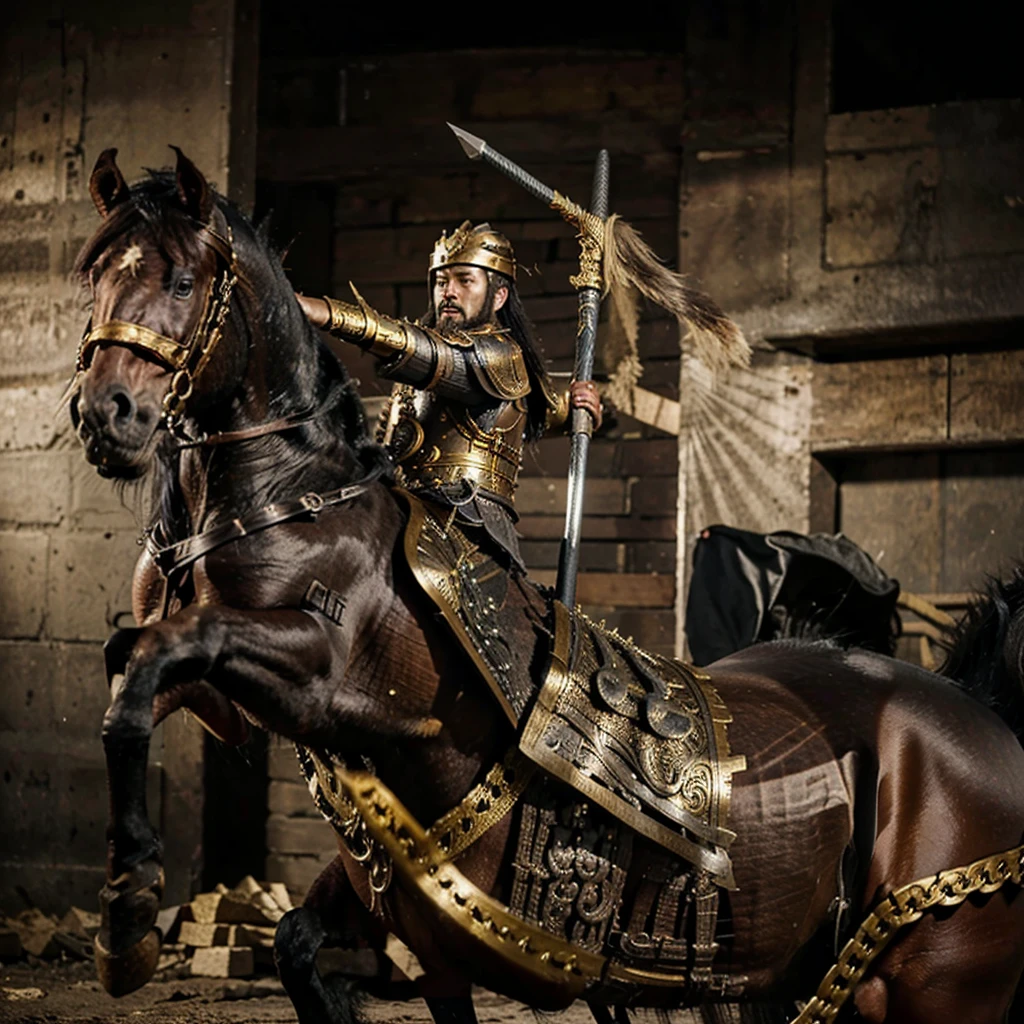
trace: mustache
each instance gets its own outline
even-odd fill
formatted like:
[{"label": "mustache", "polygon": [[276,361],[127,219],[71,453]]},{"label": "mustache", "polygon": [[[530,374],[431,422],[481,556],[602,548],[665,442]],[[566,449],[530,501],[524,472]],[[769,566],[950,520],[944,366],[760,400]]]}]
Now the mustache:
[{"label": "mustache", "polygon": [[455,311],[465,316],[465,312],[460,305],[450,302],[443,302],[438,308],[438,313],[448,310]]}]

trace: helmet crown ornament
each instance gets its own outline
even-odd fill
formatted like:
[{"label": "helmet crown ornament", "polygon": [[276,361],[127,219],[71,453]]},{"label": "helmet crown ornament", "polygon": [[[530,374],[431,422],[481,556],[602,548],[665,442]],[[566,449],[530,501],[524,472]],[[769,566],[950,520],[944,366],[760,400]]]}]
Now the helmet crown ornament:
[{"label": "helmet crown ornament", "polygon": [[429,274],[432,280],[434,272],[444,267],[456,265],[470,265],[499,272],[514,280],[516,276],[516,265],[514,251],[508,239],[485,222],[474,227],[467,219],[449,237],[445,232],[436,242],[430,259]]}]

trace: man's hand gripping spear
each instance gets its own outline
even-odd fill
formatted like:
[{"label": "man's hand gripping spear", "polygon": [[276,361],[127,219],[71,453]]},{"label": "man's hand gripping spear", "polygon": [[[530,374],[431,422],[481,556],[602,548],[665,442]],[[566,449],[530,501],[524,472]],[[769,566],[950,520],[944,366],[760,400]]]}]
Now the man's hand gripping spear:
[{"label": "man's hand gripping spear", "polygon": [[[749,365],[750,349],[741,331],[708,295],[687,286],[683,278],[665,267],[635,229],[616,215],[607,215],[608,185],[608,151],[601,150],[596,164],[591,211],[587,211],[545,185],[476,136],[449,124],[468,156],[489,163],[559,213],[580,232],[580,273],[569,278],[579,293],[579,311],[574,380],[589,381],[592,377],[595,343],[601,298],[608,293],[633,353],[616,372],[620,388],[631,389],[642,372],[635,354],[640,294],[673,313],[693,344],[695,354],[711,371],[721,371],[732,365]],[[573,409],[572,440],[565,528],[561,547],[556,597],[571,609],[575,603],[585,474],[592,420],[585,408]]]}]

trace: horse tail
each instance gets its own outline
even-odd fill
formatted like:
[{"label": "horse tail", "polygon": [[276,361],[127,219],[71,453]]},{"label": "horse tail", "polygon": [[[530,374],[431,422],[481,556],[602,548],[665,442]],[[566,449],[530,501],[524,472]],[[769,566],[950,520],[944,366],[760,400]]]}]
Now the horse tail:
[{"label": "horse tail", "polygon": [[940,672],[966,692],[997,713],[1014,732],[1024,746],[1024,565],[1019,565],[1008,582],[989,577],[984,594],[969,606],[966,615],[954,631],[948,654]]}]

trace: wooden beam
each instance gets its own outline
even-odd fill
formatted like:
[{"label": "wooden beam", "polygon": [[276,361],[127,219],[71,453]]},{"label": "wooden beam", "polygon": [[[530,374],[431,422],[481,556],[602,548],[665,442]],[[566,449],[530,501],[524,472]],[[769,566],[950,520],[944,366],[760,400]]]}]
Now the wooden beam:
[{"label": "wooden beam", "polygon": [[[580,605],[598,605],[619,608],[671,608],[674,602],[675,584],[673,576],[666,574],[644,573],[604,573],[592,572],[578,575],[577,600]],[[549,586],[554,584],[557,574],[555,570],[540,570],[531,573],[531,578],[538,582]]]}]

